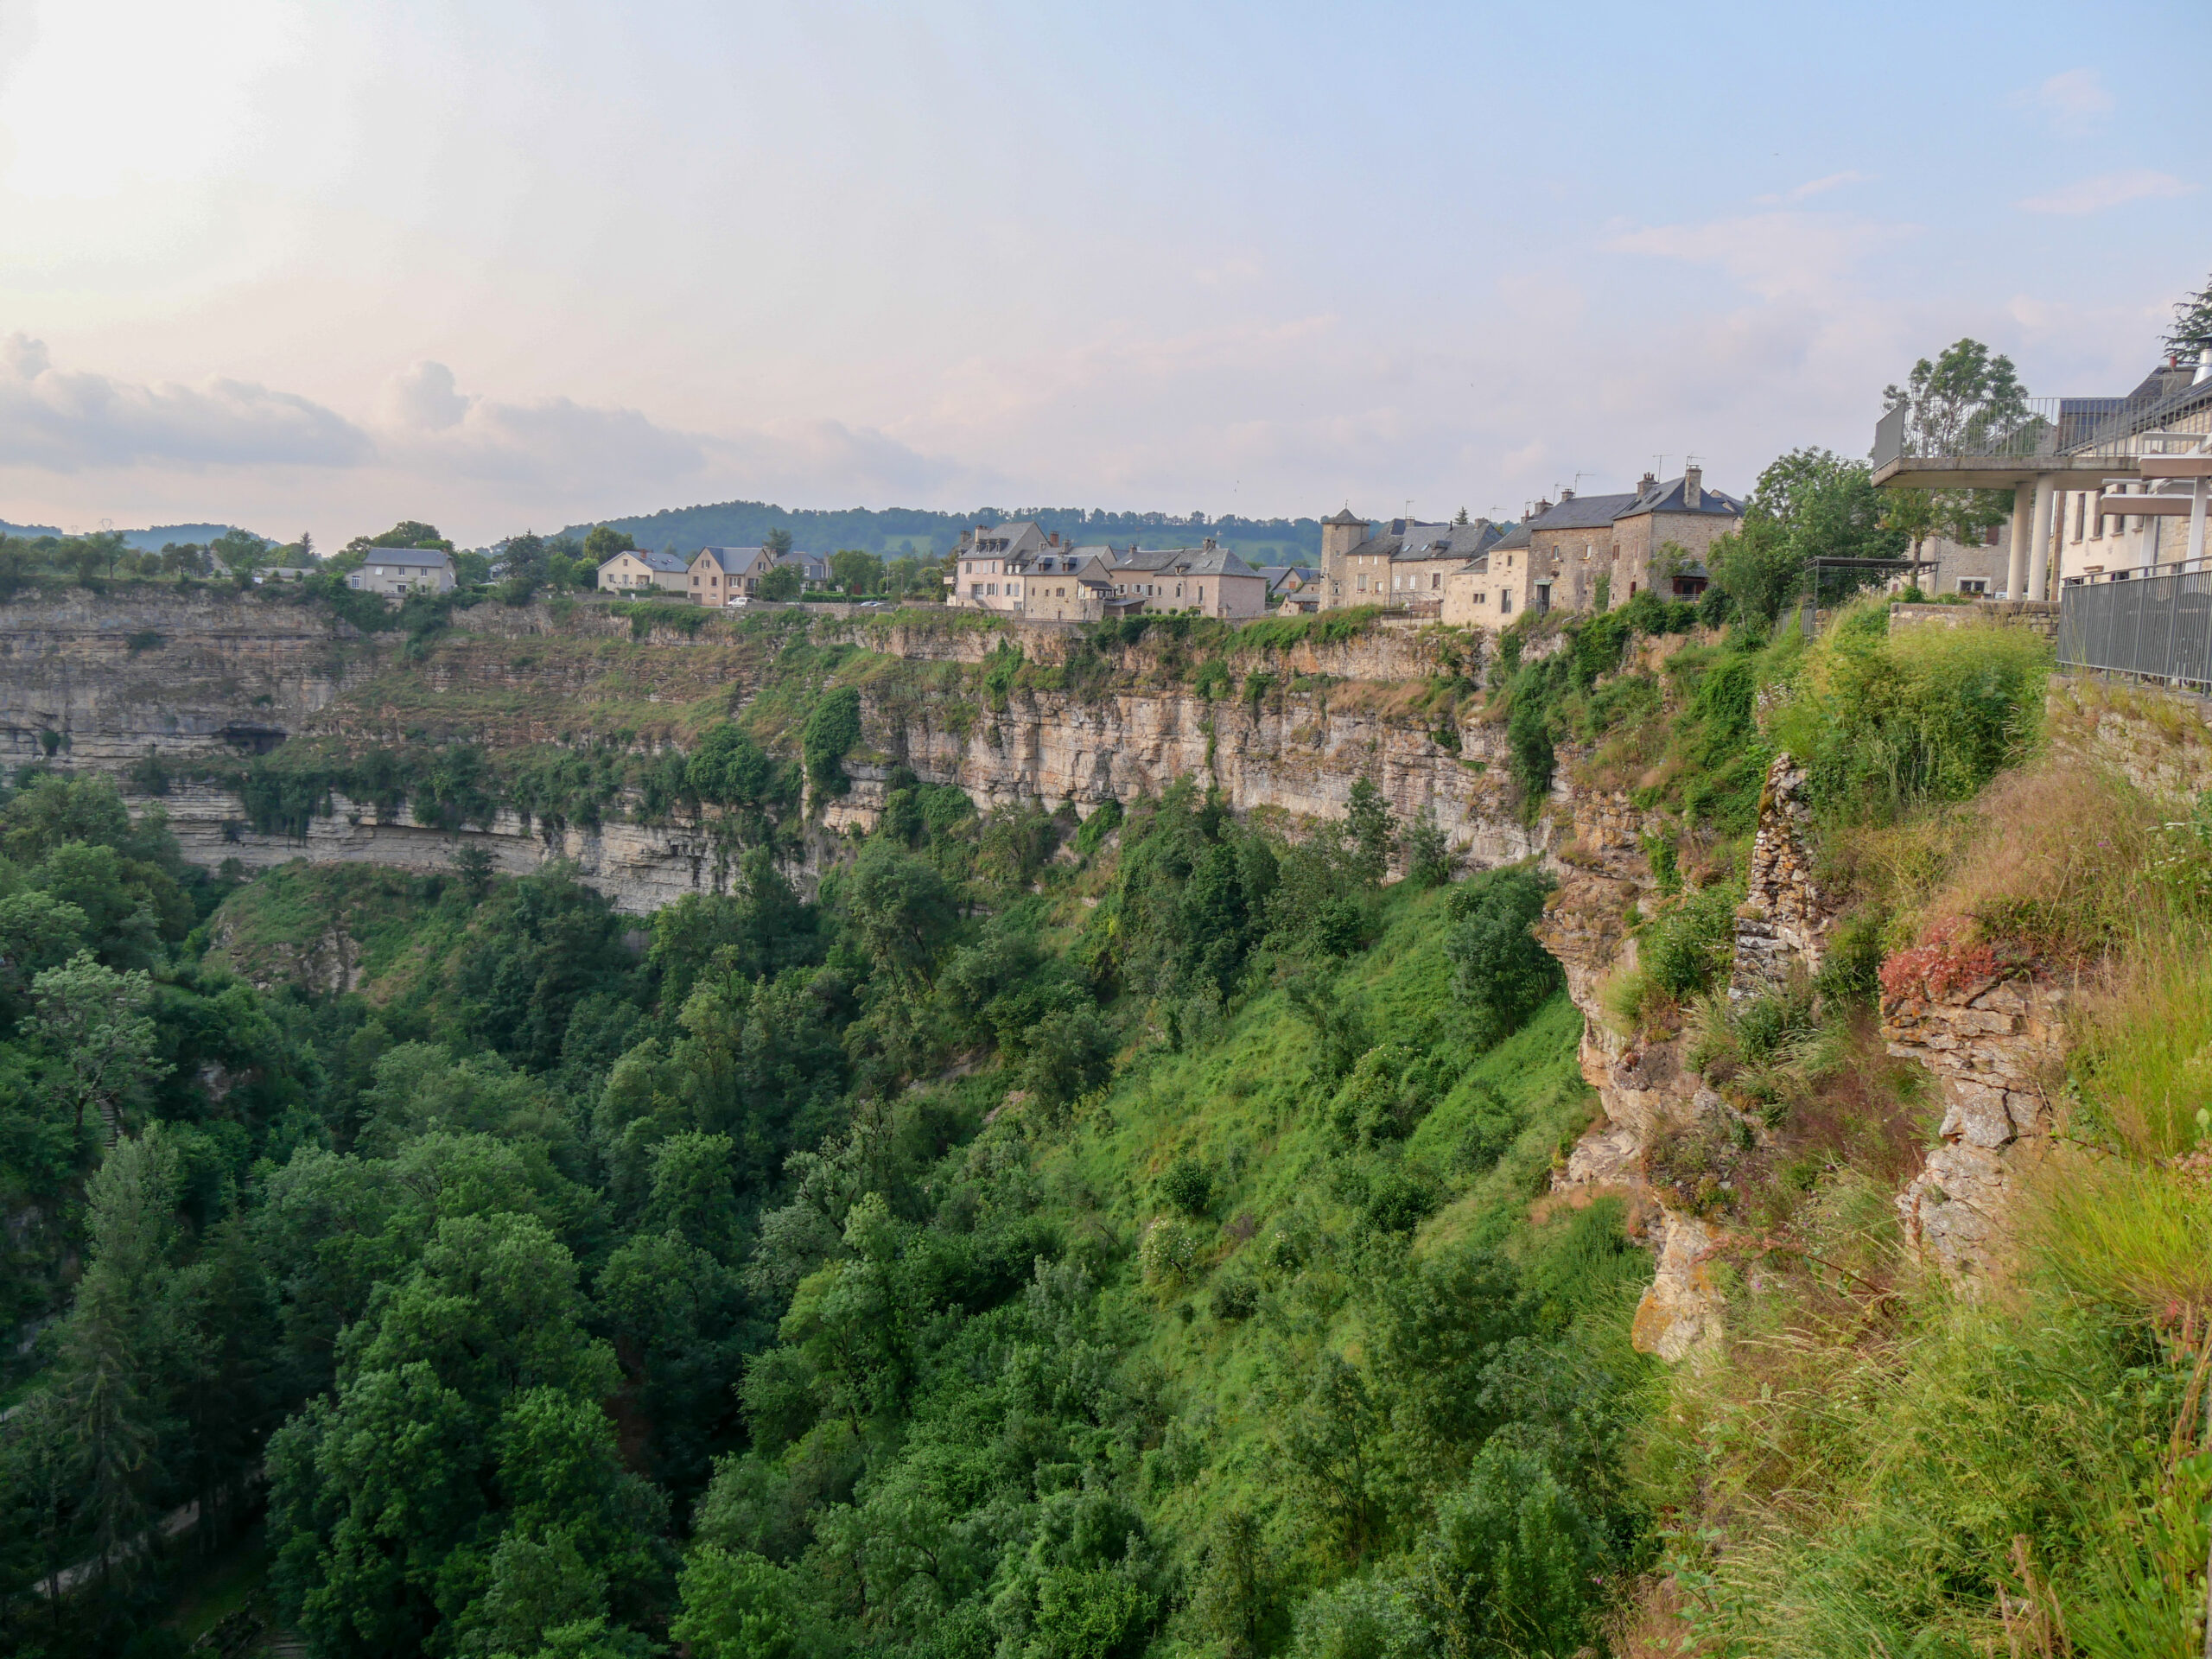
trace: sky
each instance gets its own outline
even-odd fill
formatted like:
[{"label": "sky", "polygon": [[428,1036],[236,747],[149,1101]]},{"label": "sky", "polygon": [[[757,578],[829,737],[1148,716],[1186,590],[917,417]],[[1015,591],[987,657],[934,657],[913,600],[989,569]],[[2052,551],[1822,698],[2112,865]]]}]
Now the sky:
[{"label": "sky", "polygon": [[1775,454],[1808,443],[1863,455],[1887,384],[1962,335],[2010,353],[2033,394],[2116,393],[2148,372],[2174,302],[2212,273],[2212,113],[2158,66],[2205,60],[2212,13],[2200,0],[1759,5],[1160,3],[515,3],[511,0],[7,0],[0,5],[0,519],[79,529],[207,520],[333,546],[408,518],[472,544],[573,522],[735,498],[804,506],[1073,506],[1251,515],[1511,516],[1563,487],[1618,491],[1697,457],[1710,486],[1741,493]]}]

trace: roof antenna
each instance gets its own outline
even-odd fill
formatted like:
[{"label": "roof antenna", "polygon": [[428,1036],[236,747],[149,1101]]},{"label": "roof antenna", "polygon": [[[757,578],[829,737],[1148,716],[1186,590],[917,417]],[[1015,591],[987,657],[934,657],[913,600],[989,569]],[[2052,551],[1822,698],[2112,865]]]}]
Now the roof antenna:
[{"label": "roof antenna", "polygon": [[1660,454],[1654,456],[1655,465],[1654,475],[1655,481],[1663,478],[1664,471],[1664,454]]}]

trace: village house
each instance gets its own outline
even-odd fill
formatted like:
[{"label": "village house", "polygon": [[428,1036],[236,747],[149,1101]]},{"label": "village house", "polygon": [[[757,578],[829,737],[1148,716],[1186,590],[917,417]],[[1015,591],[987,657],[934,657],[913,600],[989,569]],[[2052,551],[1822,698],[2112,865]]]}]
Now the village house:
[{"label": "village house", "polygon": [[1465,524],[1428,524],[1401,518],[1377,530],[1347,509],[1322,521],[1321,609],[1339,609],[1367,605],[1424,611],[1441,610],[1446,582],[1487,550],[1501,533],[1487,518]]},{"label": "village house", "polygon": [[1622,605],[1644,589],[1655,589],[1665,600],[1694,599],[1703,594],[1710,578],[1706,561],[1713,542],[1739,528],[1744,504],[1736,499],[1703,487],[1701,468],[1693,464],[1679,478],[1662,484],[1647,472],[1630,504],[1613,517],[1611,559],[1607,569],[1611,604]]},{"label": "village house", "polygon": [[1046,533],[1032,520],[964,530],[948,564],[949,603],[954,607],[1052,620],[1091,620],[1103,615],[1111,598],[1111,588],[1102,575],[1112,555],[1105,546],[1078,548],[1062,544],[1058,532]]},{"label": "village house", "polygon": [[761,580],[779,563],[798,570],[803,588],[819,588],[829,581],[828,563],[818,555],[791,552],[779,559],[761,547],[709,547],[701,549],[687,566],[687,591],[695,603],[715,607],[725,606],[734,599],[757,599]]},{"label": "village house", "polygon": [[1267,581],[1259,572],[1210,537],[1199,549],[1132,550],[1118,555],[1111,567],[1103,573],[1114,587],[1116,614],[1195,611],[1201,615],[1233,620],[1262,616],[1266,612]]},{"label": "village house", "polygon": [[385,595],[402,595],[413,592],[442,593],[451,591],[455,584],[452,559],[445,551],[434,550],[371,548],[363,564],[346,576],[350,588]]},{"label": "village house", "polygon": [[625,550],[599,566],[596,586],[602,592],[628,594],[642,589],[659,589],[688,595],[690,563],[673,551]]}]

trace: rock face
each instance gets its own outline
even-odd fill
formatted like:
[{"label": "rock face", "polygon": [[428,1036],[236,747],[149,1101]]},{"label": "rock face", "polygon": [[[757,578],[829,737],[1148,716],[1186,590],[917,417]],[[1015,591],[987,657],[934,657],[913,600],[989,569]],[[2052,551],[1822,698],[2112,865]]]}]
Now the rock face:
[{"label": "rock face", "polygon": [[[1584,1077],[1599,1093],[1606,1116],[1573,1149],[1554,1184],[1555,1192],[1625,1188],[1657,1216],[1658,1266],[1636,1314],[1631,1338],[1638,1349],[1675,1363],[1719,1338],[1726,1297],[1709,1265],[1727,1235],[1704,1218],[1662,1205],[1643,1174],[1647,1150],[1664,1135],[1732,1113],[1682,1058],[1681,1036],[1624,1036],[1612,1027],[1602,1002],[1602,983],[1611,973],[1635,967],[1635,941],[1626,936],[1626,912],[1657,893],[1643,846],[1662,828],[1656,817],[1637,813],[1624,796],[1592,793],[1572,803],[1573,837],[1556,862],[1561,881],[1538,934],[1566,968],[1570,994],[1586,1016],[1580,1058]],[[1830,913],[1812,879],[1803,837],[1809,821],[1802,772],[1785,753],[1770,768],[1762,798],[1746,902],[1738,920],[1729,988],[1732,997],[1749,996],[1815,970]]]},{"label": "rock face", "polygon": [[2009,1212],[2018,1184],[2056,1154],[2050,1082],[2062,1058],[2063,992],[2050,983],[1983,975],[1955,981],[1939,963],[1925,971],[1885,975],[1882,1029],[1890,1053],[1922,1063],[1936,1078],[1945,1108],[1936,1148],[1896,1201],[1910,1243],[1956,1279],[1985,1275],[1995,1265],[2009,1238]]},{"label": "rock face", "polygon": [[1825,899],[1813,879],[1806,839],[1811,816],[1806,796],[1807,774],[1787,753],[1777,755],[1766,775],[1748,874],[1745,901],[1738,910],[1728,996],[1738,1002],[1783,987],[1794,974],[1818,972],[1822,938],[1831,918]]}]

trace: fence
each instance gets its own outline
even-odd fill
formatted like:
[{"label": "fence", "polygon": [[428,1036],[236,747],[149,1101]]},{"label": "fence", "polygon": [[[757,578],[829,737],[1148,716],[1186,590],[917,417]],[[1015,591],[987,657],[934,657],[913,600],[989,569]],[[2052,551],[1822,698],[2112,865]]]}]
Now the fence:
[{"label": "fence", "polygon": [[2126,452],[2130,440],[2149,430],[2170,400],[2149,395],[2142,397],[2076,397],[2024,398],[2004,410],[1973,410],[1949,420],[1926,417],[1915,428],[1905,406],[1893,407],[1878,422],[1872,460],[1877,468],[1901,456],[2047,460],[2067,454]]},{"label": "fence", "polygon": [[2184,572],[2167,575],[2068,586],[2062,589],[2056,660],[2061,667],[2122,673],[2186,688],[2212,689],[2212,572]]}]

